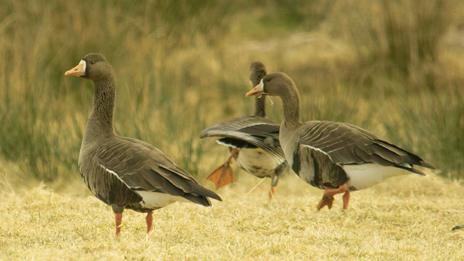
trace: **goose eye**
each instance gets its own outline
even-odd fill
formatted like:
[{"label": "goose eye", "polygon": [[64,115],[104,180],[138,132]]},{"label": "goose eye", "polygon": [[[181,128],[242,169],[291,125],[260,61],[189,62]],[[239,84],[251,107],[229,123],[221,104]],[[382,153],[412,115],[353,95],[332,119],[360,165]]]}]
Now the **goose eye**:
[{"label": "goose eye", "polygon": [[95,64],[95,61],[91,60],[93,61],[89,61],[89,62],[91,65]]}]

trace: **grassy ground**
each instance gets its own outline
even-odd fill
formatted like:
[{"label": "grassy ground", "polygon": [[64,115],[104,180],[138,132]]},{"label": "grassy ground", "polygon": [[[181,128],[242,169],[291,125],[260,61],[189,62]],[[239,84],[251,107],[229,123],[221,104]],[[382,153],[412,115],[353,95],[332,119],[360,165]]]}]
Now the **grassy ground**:
[{"label": "grassy ground", "polygon": [[315,211],[315,206],[321,195],[320,191],[304,185],[295,177],[289,176],[282,180],[275,200],[269,204],[267,198],[268,183],[263,183],[251,193],[247,193],[259,180],[249,177],[242,177],[237,184],[220,192],[224,202],[214,202],[213,208],[205,208],[186,203],[177,203],[155,212],[155,232],[149,240],[145,242],[145,225],[144,215],[129,211],[125,211],[123,232],[120,241],[114,240],[112,211],[92,196],[80,196],[54,193],[42,187],[20,192],[5,192],[1,194],[2,221],[0,225],[0,258],[5,260],[20,259],[48,260],[52,259],[154,259],[177,260],[181,259],[224,260],[262,259],[267,260],[297,259],[302,260],[340,259],[357,260],[457,260],[464,258],[464,230],[450,232],[453,226],[464,222],[464,187],[431,175],[424,177],[412,176],[395,178],[370,189],[353,193],[349,211],[341,211],[341,199],[337,198],[332,210]]}]

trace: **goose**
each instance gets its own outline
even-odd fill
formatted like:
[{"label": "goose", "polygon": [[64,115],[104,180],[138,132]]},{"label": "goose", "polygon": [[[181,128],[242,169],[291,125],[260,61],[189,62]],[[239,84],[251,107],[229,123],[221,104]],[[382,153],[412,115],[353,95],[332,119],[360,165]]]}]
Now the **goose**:
[{"label": "goose", "polygon": [[89,189],[98,199],[111,206],[115,216],[115,228],[116,236],[120,235],[123,209],[129,209],[146,214],[147,237],[153,230],[153,210],[161,208],[177,201],[188,201],[205,206],[211,206],[210,198],[222,200],[217,194],[203,187],[187,172],[179,167],[161,151],[148,143],[135,139],[116,135],[113,128],[113,112],[115,96],[115,83],[112,68],[103,55],[96,53],[90,53],[80,60],[77,66],[65,72],[65,76],[81,77],[92,80],[94,84],[94,98],[93,109],[87,122],[80,150],[78,162],[80,173]]},{"label": "goose", "polygon": [[[276,188],[280,176],[287,168],[284,156],[278,140],[279,125],[266,118],[265,103],[265,96],[255,98],[255,113],[252,115],[234,119],[229,121],[217,124],[202,131],[200,137],[219,137],[217,143],[229,147],[230,155],[227,160],[210,174],[207,178],[214,183],[217,189],[234,181],[233,171],[230,165],[232,159],[235,159],[238,165],[247,172],[259,178],[267,177],[271,178],[271,188],[269,192],[269,197],[271,200]],[[260,62],[253,62],[250,66],[250,80],[253,86],[259,83],[262,78],[266,75],[266,70],[264,64]]]},{"label": "goose", "polygon": [[411,173],[425,175],[418,167],[434,168],[418,156],[403,149],[398,146],[379,138],[365,130],[352,124],[328,121],[309,121],[304,123],[300,121],[300,96],[294,81],[284,73],[278,72],[266,75],[257,85],[247,92],[245,96],[262,95],[277,96],[281,99],[283,107],[283,119],[280,126],[279,139],[288,164],[299,177],[311,185],[324,190],[323,196],[317,207],[318,211],[326,205],[330,210],[336,194],[343,193],[343,209],[347,209],[350,197],[350,191],[360,190],[371,186],[393,176]]}]

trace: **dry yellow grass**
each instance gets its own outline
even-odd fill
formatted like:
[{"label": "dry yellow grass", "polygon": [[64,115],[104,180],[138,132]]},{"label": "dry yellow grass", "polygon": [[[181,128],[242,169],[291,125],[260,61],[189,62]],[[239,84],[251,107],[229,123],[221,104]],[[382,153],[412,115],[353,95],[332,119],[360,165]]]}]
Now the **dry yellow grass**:
[{"label": "dry yellow grass", "polygon": [[213,208],[205,208],[186,203],[177,203],[155,212],[155,232],[149,241],[145,240],[144,215],[129,211],[125,212],[123,232],[120,241],[115,240],[113,234],[113,217],[110,209],[90,195],[79,196],[52,192],[42,187],[20,192],[5,192],[1,194],[0,208],[2,212],[0,226],[0,260],[98,259],[233,260],[253,259],[270,260],[346,259],[357,260],[459,260],[464,258],[464,230],[451,232],[451,228],[458,223],[464,223],[464,186],[430,175],[424,178],[415,176],[396,178],[367,190],[353,193],[350,210],[343,212],[338,197],[333,209],[316,212],[315,207],[321,193],[290,175],[280,182],[277,198],[269,205],[266,196],[267,182],[263,183],[253,192],[246,194],[259,180],[249,177],[242,177],[237,184],[220,192],[225,202],[215,202]]}]

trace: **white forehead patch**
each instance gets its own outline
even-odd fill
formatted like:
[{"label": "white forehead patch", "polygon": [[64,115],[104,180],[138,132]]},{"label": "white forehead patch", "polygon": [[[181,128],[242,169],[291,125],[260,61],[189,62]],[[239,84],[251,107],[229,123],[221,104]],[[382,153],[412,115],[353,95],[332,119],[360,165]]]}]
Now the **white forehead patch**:
[{"label": "white forehead patch", "polygon": [[262,78],[258,85],[258,89],[259,91],[263,91],[264,85],[263,80]]},{"label": "white forehead patch", "polygon": [[86,61],[82,60],[80,60],[79,64],[82,68],[82,72],[85,73],[86,69]]}]

